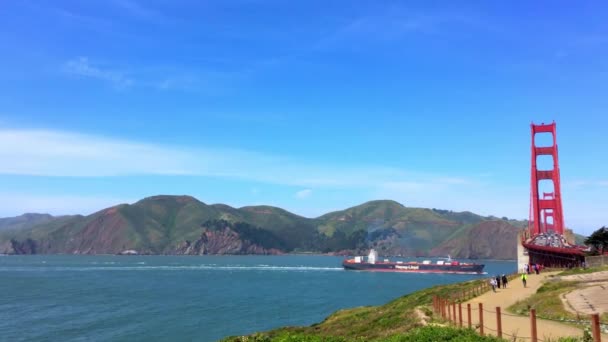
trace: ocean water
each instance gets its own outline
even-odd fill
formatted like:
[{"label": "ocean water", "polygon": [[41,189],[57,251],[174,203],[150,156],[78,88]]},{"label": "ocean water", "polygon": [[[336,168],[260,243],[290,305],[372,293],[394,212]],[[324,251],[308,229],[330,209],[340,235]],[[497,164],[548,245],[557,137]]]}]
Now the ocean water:
[{"label": "ocean water", "polygon": [[[247,334],[283,326],[309,325],[321,321],[335,310],[359,306],[382,304],[403,295],[426,287],[478,278],[484,275],[416,274],[344,271],[340,266],[342,257],[306,255],[264,256],[97,256],[38,255],[34,256],[0,256],[0,340],[10,341],[214,341],[226,336]],[[486,265],[485,271],[491,275],[516,271],[516,261],[483,261]]]}]

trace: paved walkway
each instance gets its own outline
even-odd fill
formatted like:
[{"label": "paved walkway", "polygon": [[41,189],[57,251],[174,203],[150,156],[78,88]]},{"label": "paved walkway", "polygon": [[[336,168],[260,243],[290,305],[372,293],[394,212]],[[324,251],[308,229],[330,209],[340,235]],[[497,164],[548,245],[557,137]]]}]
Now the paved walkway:
[{"label": "paved walkway", "polygon": [[[479,325],[479,318],[478,303],[483,303],[484,315],[484,334],[497,336],[496,309],[500,305],[502,312],[501,320],[502,324],[503,338],[512,340],[514,335],[519,340],[529,340],[531,333],[530,318],[527,316],[516,316],[510,313],[506,312],[506,308],[518,301],[526,298],[535,293],[540,286],[542,281],[549,275],[558,273],[541,273],[540,275],[530,274],[528,278],[526,289],[519,278],[509,282],[507,289],[500,289],[495,293],[490,291],[465,303],[463,306],[463,325],[467,326],[466,304],[470,302],[472,309],[472,322],[473,326]],[[583,334],[582,327],[578,327],[558,322],[539,319],[537,319],[537,334],[539,341],[555,340],[560,337],[575,336],[580,338]],[[602,334],[602,341],[608,341],[608,334]]]},{"label": "paved walkway", "polygon": [[570,292],[562,296],[562,301],[564,302],[566,309],[574,313],[592,314],[597,313],[601,314],[608,311],[608,271],[603,271],[587,274],[581,274],[561,277],[562,280],[571,280],[583,282],[585,285],[578,289]]}]

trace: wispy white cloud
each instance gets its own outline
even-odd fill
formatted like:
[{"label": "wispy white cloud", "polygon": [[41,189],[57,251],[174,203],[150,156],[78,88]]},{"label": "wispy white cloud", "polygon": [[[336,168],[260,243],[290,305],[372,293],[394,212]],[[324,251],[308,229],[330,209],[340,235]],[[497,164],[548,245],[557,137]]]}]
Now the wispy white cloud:
[{"label": "wispy white cloud", "polygon": [[467,179],[463,178],[449,177],[445,177],[443,178],[439,178],[438,181],[439,183],[448,184],[469,184],[471,181]]},{"label": "wispy white cloud", "polygon": [[113,0],[112,2],[118,7],[133,16],[137,18],[158,23],[165,23],[171,21],[175,21],[175,18],[171,18],[166,15],[161,11],[156,9],[149,6],[149,2],[144,5],[144,3],[140,1],[132,0]]},{"label": "wispy white cloud", "polygon": [[62,195],[49,195],[0,192],[0,217],[16,216],[25,212],[48,213],[55,215],[69,215],[82,214],[87,215],[105,208],[117,205],[123,203],[132,203],[137,200],[114,197],[92,196]]},{"label": "wispy white cloud", "polygon": [[161,91],[175,90],[204,93],[211,95],[221,93],[249,75],[249,70],[224,71],[177,67],[169,65],[147,66],[143,67],[130,65],[119,67],[108,63],[102,64],[95,62],[84,55],[67,61],[61,67],[61,71],[68,75],[102,81],[110,84],[117,89],[121,90],[131,87],[143,88]]},{"label": "wispy white cloud", "polygon": [[110,83],[117,88],[122,89],[132,86],[134,84],[134,80],[128,77],[123,73],[118,71],[105,69],[98,66],[92,65],[87,57],[79,57],[74,59],[73,59],[66,62],[63,67],[63,71],[71,75],[88,78],[96,79]]},{"label": "wispy white cloud", "polygon": [[295,197],[299,199],[306,199],[312,196],[312,190],[310,189],[306,189],[296,192]]},{"label": "wispy white cloud", "polygon": [[562,183],[562,184],[564,188],[576,189],[588,188],[601,187],[608,186],[608,180],[596,180],[590,179],[586,180],[582,180],[578,179],[580,180],[570,180],[563,182]]},{"label": "wispy white cloud", "polygon": [[[313,193],[336,190],[359,194],[362,198],[394,199],[408,206],[449,209],[459,211],[469,210],[481,214],[523,219],[527,217],[529,205],[529,189],[526,183],[506,186],[485,176],[482,180],[443,174],[431,174],[375,165],[346,165],[338,161],[334,164],[323,164],[281,156],[258,153],[254,151],[202,148],[195,149],[59,131],[0,129],[0,175],[103,177],[137,175],[163,175],[172,176],[189,175],[241,180],[300,188],[293,196],[298,199],[310,198]],[[0,193],[0,215],[20,213],[24,210],[57,213],[89,213],[97,209],[129,201],[121,198],[33,195]],[[589,181],[593,186],[563,188],[565,214],[568,225],[576,229],[605,225],[606,202],[594,200],[603,196],[600,186],[608,186],[608,180]],[[257,185],[253,184],[251,194],[259,193]]]},{"label": "wispy white cloud", "polygon": [[281,156],[264,154],[252,151],[212,148],[187,148],[176,146],[168,146],[136,141],[50,130],[28,130],[0,129],[0,174],[32,175],[43,176],[77,176],[84,177],[138,175],[193,175],[257,181],[267,183],[305,187],[362,188],[404,188],[421,190],[427,188],[445,188],[463,186],[472,182],[460,178],[443,175],[431,175],[406,171],[396,168],[378,166],[331,164],[323,164]]},{"label": "wispy white cloud", "polygon": [[586,180],[569,180],[571,181],[566,181],[561,183],[561,185],[565,188],[579,188],[587,186],[591,183],[590,182]]},{"label": "wispy white cloud", "polygon": [[129,0],[114,0],[113,3],[133,14],[137,16],[144,17],[151,17],[157,15],[157,11],[155,11],[147,7],[145,7],[137,1]]},{"label": "wispy white cloud", "polygon": [[360,43],[363,38],[372,41],[385,41],[390,42],[401,39],[412,34],[435,35],[439,34],[446,35],[455,33],[452,27],[465,27],[486,30],[497,31],[495,24],[489,23],[473,13],[450,11],[421,12],[402,6],[397,5],[388,7],[379,7],[381,9],[363,16],[351,19],[321,39],[315,44],[314,49],[329,47],[348,41]]},{"label": "wispy white cloud", "polygon": [[194,172],[190,162],[193,155],[179,150],[159,146],[102,137],[55,131],[35,130],[0,130],[0,159],[4,161],[0,166],[0,173],[5,174],[60,176],[112,176],[134,174],[186,174]]}]

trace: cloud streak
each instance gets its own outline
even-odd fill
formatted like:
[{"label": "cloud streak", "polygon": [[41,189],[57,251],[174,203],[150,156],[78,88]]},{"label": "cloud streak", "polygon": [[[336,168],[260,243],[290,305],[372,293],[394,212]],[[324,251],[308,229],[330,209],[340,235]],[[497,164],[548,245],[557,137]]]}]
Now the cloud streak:
[{"label": "cloud streak", "polygon": [[121,198],[97,196],[59,195],[26,194],[18,193],[0,193],[0,217],[19,215],[25,211],[39,213],[49,213],[53,215],[70,215],[83,214],[87,215],[96,211],[123,203],[134,203],[135,200],[125,200]]},{"label": "cloud streak", "polygon": [[120,89],[128,88],[134,84],[134,80],[117,71],[103,69],[97,66],[92,65],[87,57],[80,57],[67,61],[64,65],[63,70],[65,73],[79,77],[95,79],[107,82]]},{"label": "cloud streak", "polygon": [[312,196],[312,190],[310,189],[305,189],[299,191],[295,193],[296,198],[301,199],[306,199]]},{"label": "cloud streak", "polygon": [[497,31],[497,27],[483,20],[473,13],[454,11],[439,11],[431,13],[425,13],[398,5],[387,8],[383,7],[379,10],[366,15],[351,19],[347,23],[343,24],[314,44],[313,49],[321,49],[349,42],[359,45],[362,40],[377,42],[392,42],[401,40],[410,35],[454,35],[456,31],[452,29],[456,27],[463,27],[474,29]]},{"label": "cloud streak", "polygon": [[175,22],[177,19],[166,15],[160,10],[144,5],[143,2],[132,0],[114,0],[113,2],[117,7],[131,15],[136,18],[144,20],[150,22],[154,23],[163,24],[171,22]]},{"label": "cloud streak", "polygon": [[397,188],[420,189],[457,187],[471,184],[469,180],[443,175],[431,175],[409,172],[396,168],[380,166],[352,165],[323,165],[287,157],[241,150],[202,148],[195,149],[97,136],[50,130],[28,130],[0,129],[0,159],[4,161],[0,166],[0,174],[69,177],[97,177],[143,175],[159,175],[176,176],[183,175],[204,176],[246,180],[275,184],[305,187],[358,188]]},{"label": "cloud streak", "polygon": [[111,85],[118,90],[122,90],[135,87],[163,91],[175,90],[193,92],[201,92],[212,95],[224,92],[234,84],[239,82],[250,75],[251,70],[243,70],[227,71],[177,67],[169,65],[165,66],[149,66],[145,67],[135,66],[128,66],[120,72],[117,67],[95,63],[87,57],[81,56],[67,61],[61,66],[61,70],[64,74],[82,79],[97,80]]},{"label": "cloud streak", "polygon": [[[338,161],[333,164],[323,164],[281,156],[263,154],[252,151],[204,148],[188,148],[61,131],[45,130],[0,129],[0,175],[13,175],[67,177],[104,177],[150,175],[173,177],[186,175],[246,181],[299,188],[292,193],[295,199],[303,200],[312,197],[314,188],[317,193],[341,191],[362,193],[368,199],[394,199],[408,206],[438,208],[456,210],[469,210],[481,214],[525,218],[528,208],[529,189],[527,184],[505,186],[487,179],[482,181],[468,178],[408,171],[401,169],[375,165],[347,165]],[[0,194],[0,205],[5,213],[18,212],[24,207],[31,211],[45,211],[55,213],[69,213],[86,212],[125,201],[115,198],[76,196],[49,196],[40,195]],[[576,186],[569,189],[564,204],[566,211],[566,221],[575,226],[601,225],[601,216],[586,221],[581,218],[594,212],[605,212],[603,203],[591,201],[588,206],[580,206],[582,200],[590,201],[588,188]],[[598,185],[608,185],[604,179],[591,182],[598,193],[602,194]],[[257,184],[252,193],[259,193]]]}]

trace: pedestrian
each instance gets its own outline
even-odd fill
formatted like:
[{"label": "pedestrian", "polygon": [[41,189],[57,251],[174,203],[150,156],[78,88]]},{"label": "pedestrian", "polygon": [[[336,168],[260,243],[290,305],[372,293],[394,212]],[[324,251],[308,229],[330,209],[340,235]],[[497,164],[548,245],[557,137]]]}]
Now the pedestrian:
[{"label": "pedestrian", "polygon": [[502,281],[503,289],[506,289],[507,287],[508,279],[504,273],[502,276]]},{"label": "pedestrian", "polygon": [[538,264],[534,264],[534,270],[537,275],[539,274],[539,269]]},{"label": "pedestrian", "polygon": [[527,264],[525,264],[525,272],[528,274],[530,274],[530,266]]},{"label": "pedestrian", "polygon": [[500,289],[501,287],[501,279],[499,275],[496,275],[495,280],[496,278],[497,288]]},{"label": "pedestrian", "polygon": [[491,278],[490,280],[490,284],[492,288],[493,292],[496,292],[496,284],[497,286],[496,280],[495,278]]},{"label": "pedestrian", "polygon": [[521,277],[523,285],[524,285],[524,288],[528,286],[526,286],[527,284],[527,275],[526,273],[522,273]]}]

